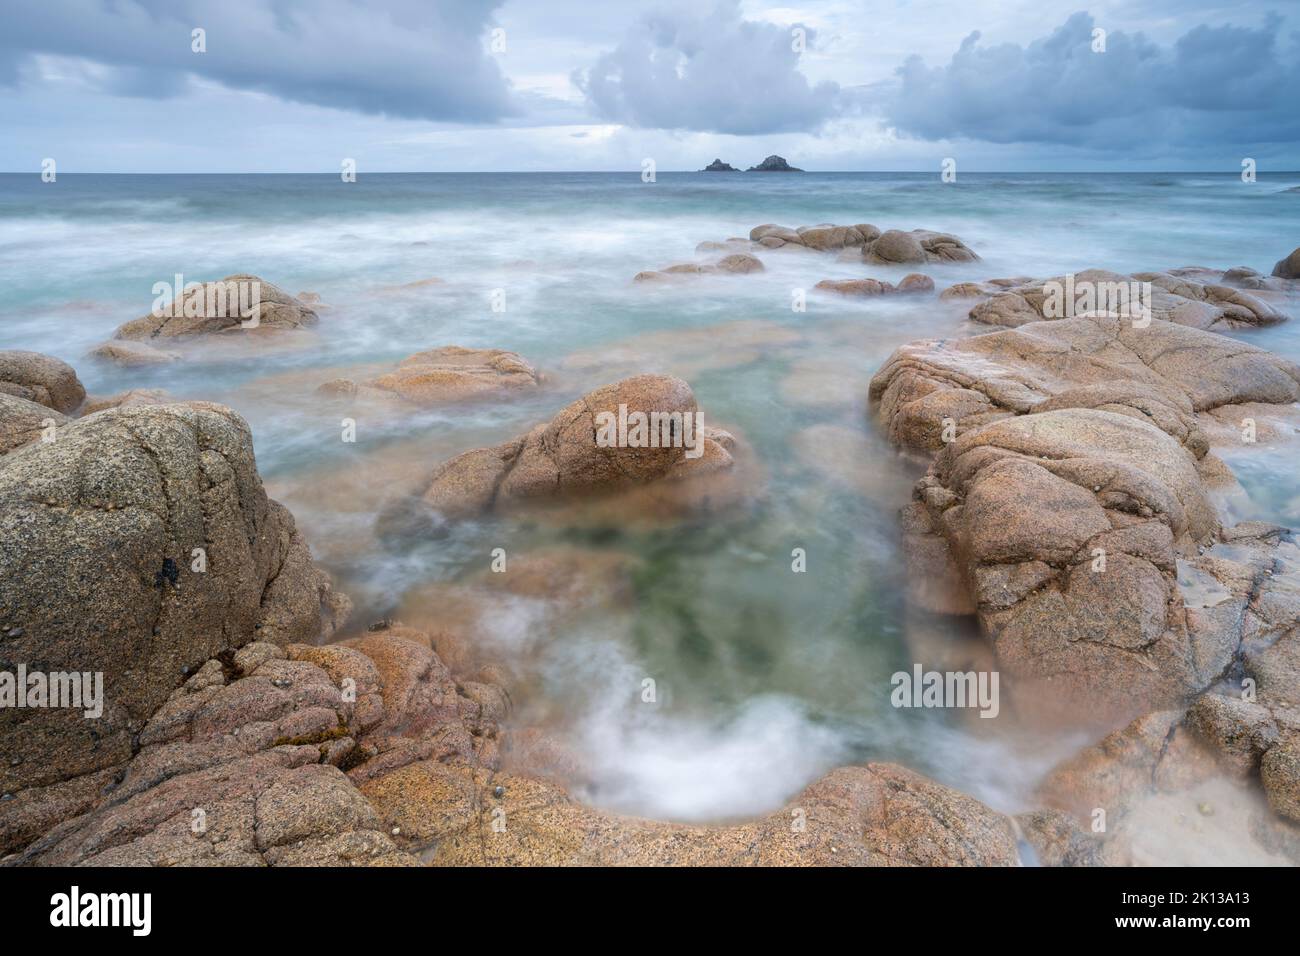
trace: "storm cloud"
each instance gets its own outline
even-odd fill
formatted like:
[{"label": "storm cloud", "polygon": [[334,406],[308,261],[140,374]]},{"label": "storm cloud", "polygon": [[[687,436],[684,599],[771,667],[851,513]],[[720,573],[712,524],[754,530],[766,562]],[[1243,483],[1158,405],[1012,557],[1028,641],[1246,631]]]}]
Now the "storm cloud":
[{"label": "storm cloud", "polygon": [[1291,142],[1300,137],[1300,111],[1295,108],[1294,91],[1300,78],[1300,41],[1270,14],[1259,27],[1197,26],[1166,47],[1151,42],[1140,33],[1106,30],[1103,52],[1094,51],[1094,30],[1106,28],[1087,13],[1076,13],[1048,35],[1025,46],[1014,44],[983,45],[978,30],[967,36],[947,65],[932,68],[913,55],[897,71],[897,81],[880,85],[872,96],[886,123],[904,135],[930,140],[964,138],[994,143],[1046,143],[1139,154],[1148,149],[1239,142],[1243,149],[1255,144]]},{"label": "storm cloud", "polygon": [[841,88],[830,81],[811,86],[799,69],[799,42],[809,49],[815,41],[815,32],[796,23],[787,27],[742,19],[737,2],[727,1],[702,14],[682,11],[654,13],[636,22],[613,50],[602,55],[592,67],[573,76],[599,118],[638,127],[700,131],[742,135],[815,130],[838,113],[841,103]]},{"label": "storm cloud", "polygon": [[[35,56],[75,57],[100,67],[89,74],[107,94],[163,98],[182,93],[194,78],[234,89],[263,92],[282,99],[371,114],[433,120],[488,123],[511,113],[510,88],[487,44],[495,10],[504,0],[388,0],[363,4],[355,0],[121,0],[44,0],[7,8],[0,38],[0,84],[18,85]],[[192,51],[192,30],[205,30],[206,53]]]}]

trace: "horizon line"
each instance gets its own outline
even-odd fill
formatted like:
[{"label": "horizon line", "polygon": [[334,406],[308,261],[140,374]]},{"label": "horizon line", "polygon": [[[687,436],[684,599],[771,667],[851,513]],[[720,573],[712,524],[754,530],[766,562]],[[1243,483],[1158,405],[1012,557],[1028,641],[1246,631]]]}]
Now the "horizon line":
[{"label": "horizon line", "polygon": [[[1137,174],[1160,175],[1213,174],[1239,176],[1241,170],[1216,168],[1212,169],[1107,169],[965,170],[961,175],[1070,174]],[[356,173],[357,177],[391,175],[545,175],[568,174],[618,174],[641,175],[639,168],[623,169],[522,170],[390,170]],[[77,176],[81,175],[126,176],[142,175],[159,176],[207,175],[256,176],[308,175],[339,176],[339,171],[300,170],[294,171],[112,171],[93,170],[72,172],[60,170],[59,175]],[[888,175],[926,173],[940,174],[933,169],[897,169],[799,170],[790,174],[883,174]],[[659,169],[656,173],[687,174],[711,173],[722,177],[731,172],[740,173],[759,172],[767,176],[781,177],[786,171],[755,171],[747,170],[713,171],[702,169]],[[42,176],[40,168],[33,170],[0,170],[0,176]],[[1259,170],[1255,175],[1300,175],[1300,168],[1281,170]]]}]

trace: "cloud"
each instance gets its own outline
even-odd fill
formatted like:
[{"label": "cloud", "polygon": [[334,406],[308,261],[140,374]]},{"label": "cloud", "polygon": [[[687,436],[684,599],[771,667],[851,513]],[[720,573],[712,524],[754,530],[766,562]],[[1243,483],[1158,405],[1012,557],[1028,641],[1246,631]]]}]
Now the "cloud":
[{"label": "cloud", "polygon": [[1167,147],[1290,142],[1300,137],[1300,111],[1295,110],[1293,92],[1300,77],[1300,50],[1294,35],[1283,40],[1280,19],[1270,15],[1260,28],[1198,26],[1169,46],[1158,46],[1139,33],[1107,32],[1104,52],[1093,52],[1095,20],[1088,13],[1076,13],[1049,35],[1027,44],[982,45],[979,31],[967,35],[947,65],[930,69],[917,56],[909,57],[897,71],[897,80],[877,87],[873,96],[887,123],[901,134],[928,140],[966,138],[995,143],[1049,143],[1133,154]]},{"label": "cloud", "polygon": [[799,54],[795,49],[795,28],[799,29],[809,49],[815,37],[814,30],[794,24],[787,27],[742,19],[737,0],[723,0],[709,12],[695,13],[682,10],[652,14],[634,24],[615,49],[602,55],[589,70],[575,72],[573,79],[600,118],[637,127],[702,131],[745,135],[816,130],[838,113],[842,105],[839,85],[828,81],[812,86],[798,68]]},{"label": "cloud", "polygon": [[[512,113],[509,85],[484,40],[501,0],[382,0],[367,4],[352,0],[122,0],[112,3],[89,0],[44,0],[7,9],[0,39],[0,84],[15,85],[26,75],[20,66],[41,54],[79,58],[101,65],[102,89],[109,94],[164,98],[185,89],[191,75],[234,89],[258,91],[283,99],[364,113],[432,120],[489,123]],[[206,53],[192,52],[190,35],[196,27],[206,31]]]}]

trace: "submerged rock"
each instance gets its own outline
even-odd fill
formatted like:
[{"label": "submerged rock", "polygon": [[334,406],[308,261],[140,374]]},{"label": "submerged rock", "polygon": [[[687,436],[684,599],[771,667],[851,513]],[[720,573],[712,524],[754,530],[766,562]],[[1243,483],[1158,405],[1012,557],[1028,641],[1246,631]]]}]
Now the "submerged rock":
[{"label": "submerged rock", "polygon": [[97,346],[89,353],[92,357],[102,359],[123,367],[144,367],[170,364],[180,360],[181,356],[175,352],[162,350],[142,342],[127,340],[113,340]]},{"label": "submerged rock", "polygon": [[814,286],[815,290],[835,293],[843,296],[856,297],[869,297],[882,295],[895,292],[895,287],[887,281],[868,278],[863,279],[839,280],[821,280]]},{"label": "submerged rock", "polygon": [[897,286],[887,281],[872,278],[841,280],[822,280],[815,284],[814,289],[851,297],[868,297],[890,294],[914,294],[934,291],[934,283],[929,277],[918,273],[912,273],[903,277]]},{"label": "submerged rock", "polygon": [[659,282],[672,279],[679,275],[744,274],[762,272],[766,269],[758,258],[748,253],[733,252],[712,263],[692,263],[676,264],[657,271],[642,271],[634,276],[635,282]]},{"label": "submerged rock", "polygon": [[320,390],[328,394],[352,396],[370,390],[395,396],[416,405],[427,406],[480,399],[536,388],[542,379],[533,366],[516,353],[498,349],[469,349],[453,345],[417,353],[403,360],[394,371],[386,373],[362,385],[347,379],[336,379],[322,385]]},{"label": "submerged rock", "polygon": [[1286,257],[1276,263],[1272,271],[1273,276],[1285,279],[1300,279],[1300,246]]}]

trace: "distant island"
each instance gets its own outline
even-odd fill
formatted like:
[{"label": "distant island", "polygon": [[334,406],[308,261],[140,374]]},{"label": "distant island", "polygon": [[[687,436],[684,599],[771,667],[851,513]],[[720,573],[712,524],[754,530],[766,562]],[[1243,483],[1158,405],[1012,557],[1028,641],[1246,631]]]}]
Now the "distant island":
[{"label": "distant island", "polygon": [[[777,155],[770,155],[758,165],[749,167],[748,172],[803,172],[804,170],[790,166],[784,158]],[[706,172],[739,172],[740,170],[723,161],[719,158],[716,159],[701,171]]]},{"label": "distant island", "polygon": [[750,167],[747,172],[801,172],[804,170],[790,166],[784,158],[777,155],[770,155],[758,165]]}]

